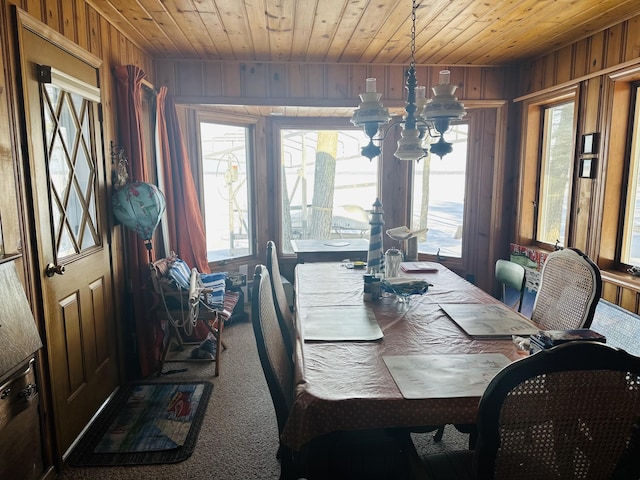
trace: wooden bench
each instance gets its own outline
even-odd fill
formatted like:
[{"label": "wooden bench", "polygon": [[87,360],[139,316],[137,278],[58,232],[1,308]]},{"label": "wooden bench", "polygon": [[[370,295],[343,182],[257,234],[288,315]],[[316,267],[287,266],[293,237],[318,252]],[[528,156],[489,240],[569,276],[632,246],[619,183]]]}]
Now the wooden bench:
[{"label": "wooden bench", "polygon": [[597,305],[592,323],[590,328],[606,337],[606,343],[610,345],[624,350],[636,356],[640,356],[640,316],[630,311],[603,299],[600,299]]}]

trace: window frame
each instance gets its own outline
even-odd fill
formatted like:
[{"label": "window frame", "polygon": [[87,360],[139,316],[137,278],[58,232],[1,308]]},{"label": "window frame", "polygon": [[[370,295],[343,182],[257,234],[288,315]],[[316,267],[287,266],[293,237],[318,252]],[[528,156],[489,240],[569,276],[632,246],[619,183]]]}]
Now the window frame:
[{"label": "window frame", "polygon": [[522,105],[523,119],[521,130],[519,186],[519,192],[516,211],[516,221],[517,229],[515,243],[533,247],[545,251],[553,251],[556,245],[537,241],[538,208],[543,141],[542,140],[544,108],[570,101],[574,101],[573,136],[574,151],[571,176],[571,186],[569,196],[569,202],[565,246],[572,245],[574,240],[574,213],[576,202],[576,163],[578,158],[576,145],[578,128],[580,97],[579,85],[572,86],[532,97],[524,100]]},{"label": "window frame", "polygon": [[247,173],[248,177],[247,194],[248,205],[252,207],[249,212],[248,221],[250,233],[249,246],[249,254],[215,261],[208,262],[213,271],[222,267],[242,265],[256,258],[258,254],[259,237],[256,218],[259,214],[256,201],[257,196],[256,189],[257,162],[255,153],[257,148],[257,119],[249,116],[233,115],[217,112],[208,112],[204,110],[195,110],[189,121],[189,129],[192,134],[193,144],[191,150],[196,154],[192,157],[191,165],[197,189],[203,223],[206,239],[206,221],[204,193],[204,179],[202,162],[201,135],[200,123],[211,123],[244,128],[246,129],[247,152]]},{"label": "window frame", "polygon": [[[554,249],[558,245],[563,247],[573,245],[572,241],[574,201],[576,186],[575,175],[576,177],[576,149],[577,127],[578,105],[576,98],[569,97],[542,103],[540,107],[539,144],[538,152],[537,181],[536,179],[537,191],[537,195],[535,201],[535,208],[533,220],[534,224],[533,228],[534,234],[533,238],[536,245],[549,249]],[[545,154],[546,140],[545,142],[547,112],[552,108],[571,103],[573,103],[573,123],[571,143],[572,147],[572,156],[568,176],[570,182],[568,195],[568,199],[566,223],[564,231],[564,242],[550,243],[543,241],[538,238],[541,218],[541,205],[542,201],[544,177],[543,172],[543,167],[545,163]]]},{"label": "window frame", "polygon": [[[629,95],[625,145],[623,162],[624,166],[623,171],[622,184],[619,207],[620,208],[618,229],[616,241],[616,247],[615,262],[618,268],[625,271],[635,265],[623,261],[622,256],[626,241],[626,222],[629,214],[628,210],[630,205],[629,199],[630,189],[629,191],[632,171],[632,158],[634,143],[634,130],[638,132],[635,142],[636,149],[640,150],[640,79],[636,79],[628,82]],[[640,159],[633,170],[636,177],[640,177]],[[640,198],[636,198],[636,203],[639,199]],[[638,125],[634,125],[637,121]]]},{"label": "window frame", "polygon": [[[271,191],[277,192],[277,202],[269,211],[269,224],[272,229],[271,237],[276,238],[278,246],[283,244],[282,193],[282,171],[278,167],[282,158],[281,133],[284,130],[362,130],[350,123],[349,118],[317,117],[283,117],[271,119],[271,128],[274,152],[273,161],[270,174],[272,174]],[[383,159],[383,152],[378,160],[377,179],[377,195],[381,198],[382,173]],[[279,252],[279,256],[292,258],[296,256],[295,253],[287,253],[281,248]],[[369,162],[368,158],[362,156],[362,162]]]},{"label": "window frame", "polygon": [[[441,253],[441,258],[447,258],[452,264],[462,265],[465,257],[466,244],[469,238],[465,234],[465,228],[470,227],[470,209],[468,204],[470,195],[470,184],[471,186],[470,174],[473,164],[470,159],[472,155],[472,148],[471,141],[473,129],[473,125],[472,116],[470,115],[461,120],[453,121],[450,125],[466,125],[467,130],[466,151],[465,155],[464,192],[462,218],[462,234],[460,240],[460,257],[449,256],[445,253]],[[418,165],[413,164],[411,170],[410,188],[408,202],[409,216],[407,225],[411,228],[417,228],[412,225],[414,208],[414,190],[416,187],[416,166]],[[418,244],[418,257],[434,261],[438,260],[438,253],[421,252]],[[447,162],[448,155],[441,158],[432,154],[432,161],[440,161]],[[435,142],[437,138],[431,140]]]}]

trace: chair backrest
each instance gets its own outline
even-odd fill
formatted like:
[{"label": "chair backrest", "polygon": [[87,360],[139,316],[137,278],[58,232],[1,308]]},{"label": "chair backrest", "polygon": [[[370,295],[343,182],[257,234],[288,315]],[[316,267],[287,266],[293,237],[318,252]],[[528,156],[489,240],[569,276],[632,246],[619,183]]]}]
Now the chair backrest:
[{"label": "chair backrest", "polygon": [[525,270],[523,266],[514,262],[502,259],[497,259],[495,266],[495,280],[502,285],[502,302],[506,303],[506,291],[507,287],[511,288],[519,293],[517,301],[514,304],[508,305],[520,312],[521,311],[525,287],[526,278],[525,277]]},{"label": "chair backrest", "polygon": [[549,254],[542,269],[539,289],[536,296],[532,312],[531,319],[544,330],[562,330],[584,328],[588,328],[592,321],[596,306],[601,294],[602,284],[600,270],[586,255],[576,248],[565,248]]},{"label": "chair backrest", "polygon": [[272,291],[278,319],[287,350],[290,356],[293,356],[295,341],[295,332],[293,316],[289,308],[280,272],[276,244],[272,241],[267,241],[267,267],[270,277]]},{"label": "chair backrest", "polygon": [[252,294],[252,322],[260,361],[275,409],[280,434],[284,428],[293,400],[293,365],[291,357],[287,351],[277,317],[268,271],[265,265],[257,265],[255,269]]},{"label": "chair backrest", "polygon": [[478,478],[512,479],[521,478],[568,479],[640,478],[640,397],[640,359],[622,350],[597,342],[570,342],[549,350],[545,350],[515,362],[502,369],[491,381],[480,402],[478,416],[478,438],[474,455]]}]

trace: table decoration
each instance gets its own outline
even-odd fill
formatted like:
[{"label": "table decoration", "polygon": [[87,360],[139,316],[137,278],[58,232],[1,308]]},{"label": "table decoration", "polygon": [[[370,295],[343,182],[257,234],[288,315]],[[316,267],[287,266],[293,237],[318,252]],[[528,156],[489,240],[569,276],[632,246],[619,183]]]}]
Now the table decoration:
[{"label": "table decoration", "polygon": [[409,303],[409,300],[412,295],[421,295],[425,293],[432,284],[421,279],[402,277],[391,277],[385,279],[381,282],[383,291],[394,294],[400,303]]}]

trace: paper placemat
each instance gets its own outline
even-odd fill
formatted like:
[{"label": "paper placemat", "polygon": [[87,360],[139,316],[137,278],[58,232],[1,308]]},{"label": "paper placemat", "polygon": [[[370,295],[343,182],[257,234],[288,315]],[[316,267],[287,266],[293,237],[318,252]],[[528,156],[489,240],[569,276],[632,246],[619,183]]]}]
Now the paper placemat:
[{"label": "paper placemat", "polygon": [[383,358],[392,376],[404,398],[410,399],[476,397],[482,396],[487,386],[496,373],[511,362],[505,355],[496,353],[486,354],[451,354],[429,355],[385,356]]},{"label": "paper placemat", "polygon": [[377,322],[373,311],[365,306],[328,306],[324,307],[308,307],[301,316],[305,341],[372,341],[381,339],[384,335]]},{"label": "paper placemat", "polygon": [[505,305],[497,303],[495,304],[439,304],[445,313],[469,335],[478,338],[506,338],[511,339],[513,335],[528,336],[536,333],[541,329],[530,321]]}]

